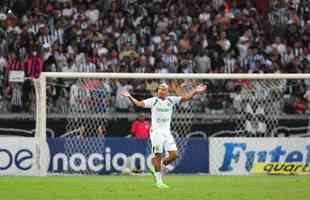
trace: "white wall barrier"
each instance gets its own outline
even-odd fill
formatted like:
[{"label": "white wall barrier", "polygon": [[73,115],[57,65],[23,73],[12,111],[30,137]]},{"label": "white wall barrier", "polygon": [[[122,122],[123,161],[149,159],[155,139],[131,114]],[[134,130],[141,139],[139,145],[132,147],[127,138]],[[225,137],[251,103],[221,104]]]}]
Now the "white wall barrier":
[{"label": "white wall barrier", "polygon": [[39,174],[37,158],[36,147],[36,140],[33,138],[8,137],[7,137],[0,137],[0,175],[27,175],[34,176]]},{"label": "white wall barrier", "polygon": [[297,162],[310,163],[310,138],[210,138],[209,141],[210,155],[209,159],[210,169],[210,174],[215,175],[249,175],[252,168],[257,162]]}]

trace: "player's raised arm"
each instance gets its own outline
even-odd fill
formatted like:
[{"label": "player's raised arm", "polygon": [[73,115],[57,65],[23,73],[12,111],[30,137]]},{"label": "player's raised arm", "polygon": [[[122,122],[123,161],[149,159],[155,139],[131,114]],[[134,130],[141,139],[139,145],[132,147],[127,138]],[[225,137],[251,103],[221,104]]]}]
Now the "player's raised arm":
[{"label": "player's raised arm", "polygon": [[145,106],[144,101],[140,101],[136,99],[133,97],[132,96],[128,91],[125,91],[121,92],[121,95],[129,98],[137,107],[141,107],[144,108]]},{"label": "player's raised arm", "polygon": [[181,101],[183,102],[191,100],[193,97],[194,96],[199,93],[205,92],[207,90],[207,86],[205,85],[201,85],[203,84],[199,85],[195,88],[195,89],[188,93],[181,96]]}]

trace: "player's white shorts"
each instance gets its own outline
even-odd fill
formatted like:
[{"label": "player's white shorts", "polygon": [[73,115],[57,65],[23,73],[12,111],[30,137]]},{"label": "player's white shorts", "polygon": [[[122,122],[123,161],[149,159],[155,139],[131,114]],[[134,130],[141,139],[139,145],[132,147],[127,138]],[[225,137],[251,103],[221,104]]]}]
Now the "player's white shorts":
[{"label": "player's white shorts", "polygon": [[150,133],[150,137],[152,145],[152,152],[153,154],[157,153],[161,153],[160,154],[164,152],[164,150],[167,151],[177,151],[177,147],[174,139],[170,131],[165,131],[158,130],[154,131],[151,131]]}]

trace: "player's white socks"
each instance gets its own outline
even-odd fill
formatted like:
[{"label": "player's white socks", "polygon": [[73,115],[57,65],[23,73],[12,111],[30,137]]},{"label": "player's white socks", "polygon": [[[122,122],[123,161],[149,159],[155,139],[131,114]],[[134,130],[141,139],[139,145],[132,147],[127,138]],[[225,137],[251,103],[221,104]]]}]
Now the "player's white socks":
[{"label": "player's white socks", "polygon": [[161,168],[163,173],[166,174],[174,170],[174,166],[172,164],[164,165],[163,160],[161,163]]},{"label": "player's white socks", "polygon": [[158,184],[162,183],[162,177],[161,172],[155,172],[155,177],[157,185]]},{"label": "player's white socks", "polygon": [[174,170],[174,166],[170,164],[166,165],[162,165],[163,174],[164,173],[166,174]]}]

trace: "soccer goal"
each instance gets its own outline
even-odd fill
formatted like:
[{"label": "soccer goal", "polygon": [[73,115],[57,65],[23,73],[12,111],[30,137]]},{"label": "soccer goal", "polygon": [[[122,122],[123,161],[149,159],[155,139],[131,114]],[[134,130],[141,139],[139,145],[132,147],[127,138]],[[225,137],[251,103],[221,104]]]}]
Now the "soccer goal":
[{"label": "soccer goal", "polygon": [[[123,90],[128,90],[140,100],[155,95],[157,86],[162,82],[169,84],[170,95],[184,95],[200,84],[205,84],[209,87],[207,92],[195,96],[191,101],[175,106],[171,126],[173,135],[176,141],[179,153],[179,157],[174,164],[176,168],[182,160],[190,137],[206,137],[219,136],[242,137],[277,137],[279,133],[279,119],[285,110],[286,104],[294,98],[300,98],[307,88],[306,80],[310,78],[310,74],[145,74],[123,73],[42,73],[39,79],[35,81],[37,102],[36,107],[36,131],[39,137],[40,148],[38,152],[40,156],[40,165],[49,166],[51,173],[57,173],[59,162],[63,166],[58,172],[62,174],[98,174],[97,165],[101,158],[99,154],[103,152],[110,156],[112,152],[105,146],[105,136],[113,136],[110,121],[124,119],[131,121],[135,119],[139,111],[131,103],[127,98],[123,98],[118,94]],[[56,133],[56,137],[64,139],[63,153],[53,157],[53,165],[49,165],[49,156],[46,155],[48,118],[61,118],[65,132]],[[206,124],[210,121],[223,120],[231,121],[234,128],[229,130],[214,131],[210,133],[208,129],[198,130],[196,124]],[[149,159],[151,153],[150,148],[146,148],[144,155]],[[82,162],[86,162],[85,167],[80,167]],[[111,163],[104,162],[107,168]],[[132,164],[128,158],[128,165]],[[119,130],[123,128],[120,123]],[[149,113],[147,116],[151,121]],[[146,162],[151,161],[146,158]]]}]

